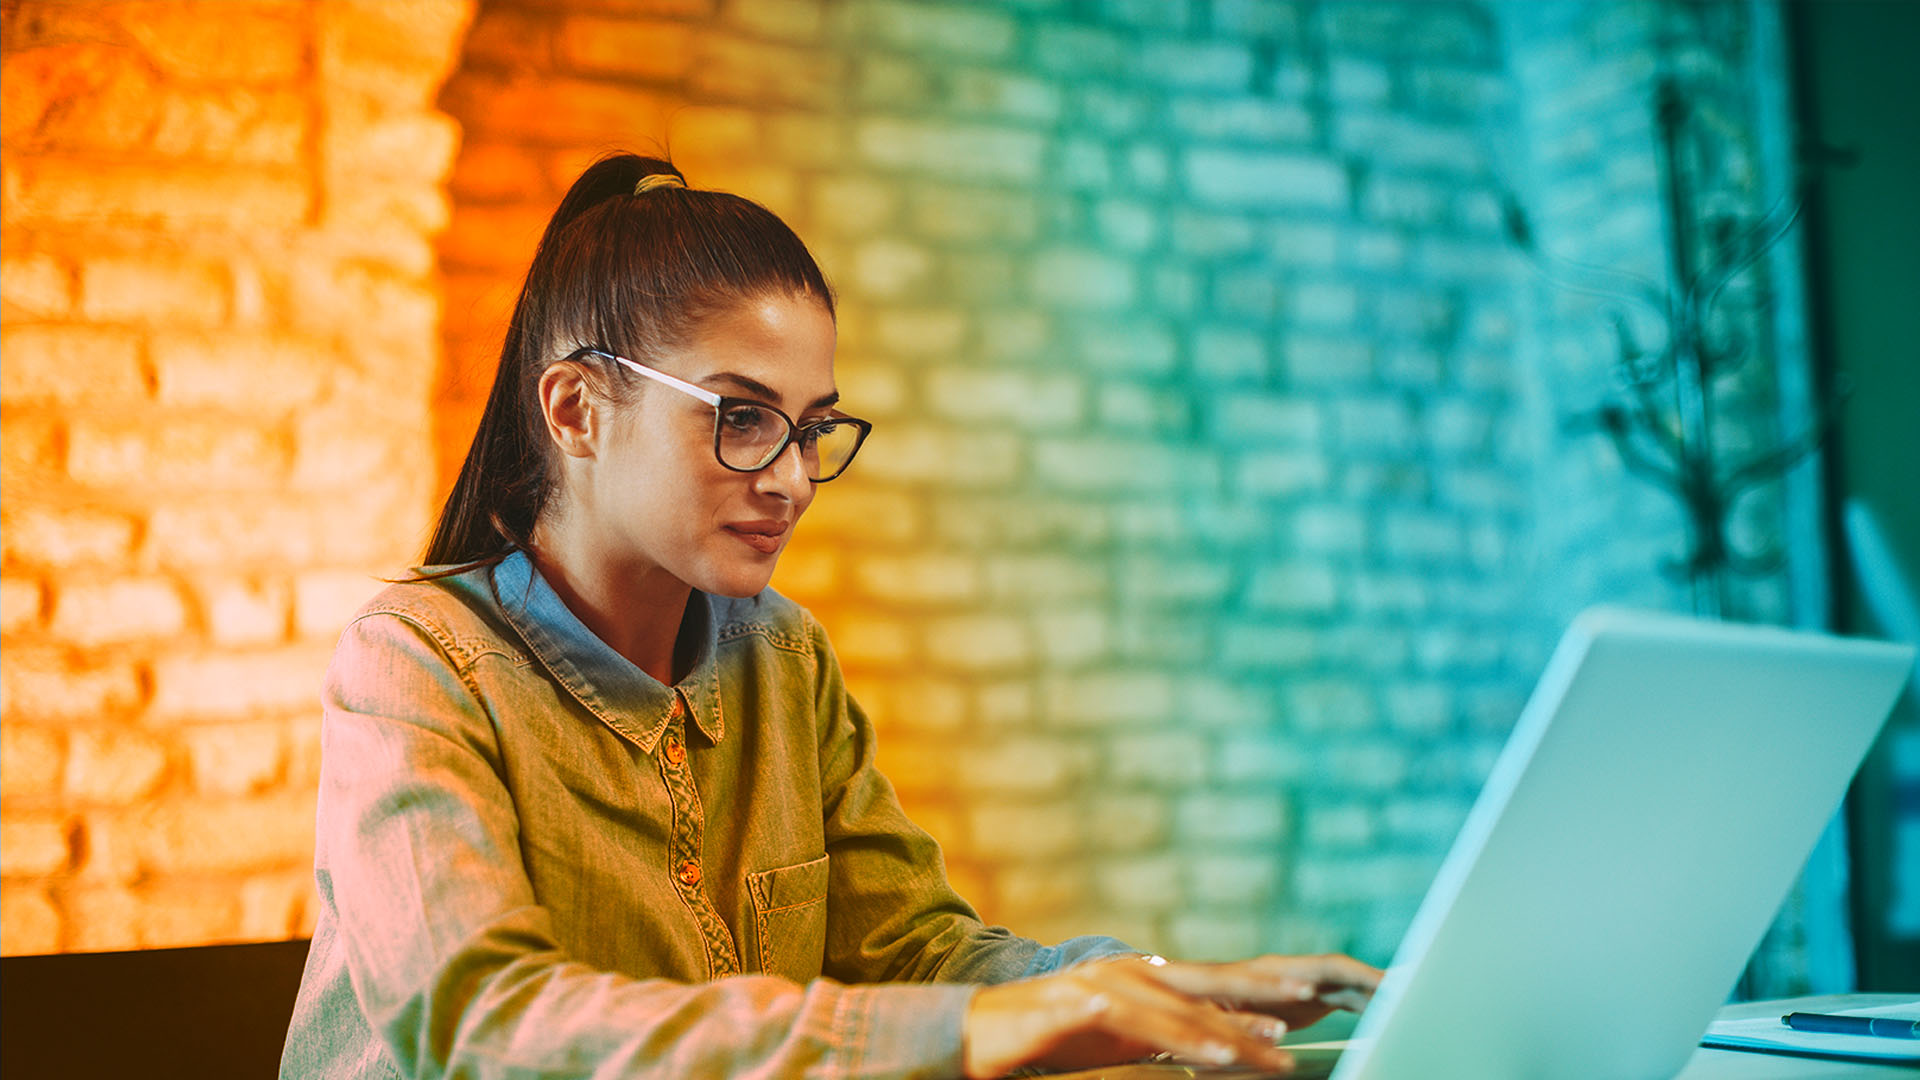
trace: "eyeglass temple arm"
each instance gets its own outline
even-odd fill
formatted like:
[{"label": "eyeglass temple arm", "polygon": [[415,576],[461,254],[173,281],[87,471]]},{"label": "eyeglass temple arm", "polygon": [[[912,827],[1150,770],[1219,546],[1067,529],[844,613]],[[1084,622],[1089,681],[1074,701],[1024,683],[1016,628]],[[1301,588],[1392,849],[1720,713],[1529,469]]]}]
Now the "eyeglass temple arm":
[{"label": "eyeglass temple arm", "polygon": [[713,406],[718,406],[721,400],[721,396],[706,389],[673,376],[647,367],[624,357],[611,354],[605,354],[641,375],[667,385]]}]

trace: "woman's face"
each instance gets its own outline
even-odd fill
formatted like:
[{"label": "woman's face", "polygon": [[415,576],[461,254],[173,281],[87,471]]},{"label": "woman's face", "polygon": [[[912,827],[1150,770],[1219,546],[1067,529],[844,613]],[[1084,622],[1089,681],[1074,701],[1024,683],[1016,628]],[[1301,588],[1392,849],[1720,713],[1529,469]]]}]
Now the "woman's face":
[{"label": "woman's face", "polygon": [[[746,597],[764,590],[798,520],[812,500],[815,486],[805,475],[797,445],[788,445],[767,468],[748,474],[727,469],[714,456],[714,407],[666,385],[645,381],[635,401],[612,410],[603,451],[585,477],[590,490],[570,504],[589,511],[587,525],[598,533],[604,555],[647,578],[657,569],[696,589],[725,596]],[[819,300],[803,295],[770,294],[741,303],[704,321],[684,347],[654,358],[650,366],[714,392],[775,406],[799,424],[826,416],[837,399],[832,364],[836,338],[835,324]]]}]

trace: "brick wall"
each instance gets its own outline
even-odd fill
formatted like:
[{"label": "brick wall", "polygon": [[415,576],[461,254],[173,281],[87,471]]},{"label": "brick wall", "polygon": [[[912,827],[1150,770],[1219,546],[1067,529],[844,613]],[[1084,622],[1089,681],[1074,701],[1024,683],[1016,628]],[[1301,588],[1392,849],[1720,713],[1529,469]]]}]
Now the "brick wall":
[{"label": "brick wall", "polygon": [[[668,147],[695,182],[757,197],[797,226],[843,294],[838,375],[848,408],[879,425],[858,466],[817,500],[775,580],[828,625],[909,810],[942,840],[955,881],[990,917],[1042,938],[1099,929],[1190,958],[1331,947],[1387,959],[1568,611],[1609,596],[1683,607],[1656,567],[1680,548],[1675,518],[1558,419],[1593,385],[1595,314],[1537,287],[1504,238],[1501,201],[1516,189],[1558,244],[1589,214],[1594,258],[1650,258],[1641,194],[1651,149],[1629,129],[1598,148],[1580,144],[1582,101],[1627,124],[1639,71],[1669,38],[1633,31],[1668,5],[1585,3],[1537,24],[1506,4],[841,0],[487,0],[451,60],[465,9],[426,5],[433,26],[394,33],[389,5],[246,6],[300,42],[274,86],[299,104],[284,161],[235,171],[244,125],[214,126],[220,183],[261,173],[293,192],[283,220],[206,194],[157,120],[117,120],[209,75],[177,75],[130,13],[195,11],[173,1],[90,13],[39,4],[6,8],[6,947],[9,951],[280,934],[300,925],[317,669],[341,612],[412,557],[480,410],[511,299],[545,218],[577,172],[606,149]],[[405,87],[345,77],[396,114],[336,129],[332,68],[367,59]],[[1726,64],[1730,86],[1749,69],[1712,25],[1679,21],[1662,33]],[[94,83],[33,55],[121,41]],[[60,210],[70,186],[34,178],[77,160],[108,210]],[[126,312],[103,293],[194,309],[192,345],[176,345],[176,318]],[[450,224],[432,246],[451,141],[435,104],[465,132],[449,176]],[[142,217],[158,190],[214,218]],[[94,764],[122,743],[146,748],[110,777]],[[373,17],[351,47],[325,48],[340,25]],[[438,482],[380,467],[438,458]],[[218,845],[238,809],[262,830]],[[198,357],[214,374],[167,375],[176,356]],[[261,94],[221,75],[220,102]],[[1554,80],[1553,57],[1599,74]],[[97,434],[102,402],[128,441]],[[102,286],[144,269],[150,289]],[[341,185],[336,166],[386,174]]]},{"label": "brick wall", "polygon": [[1527,493],[1514,439],[1511,292],[1487,117],[1509,94],[1494,19],[1466,5],[752,3],[623,5],[485,2],[445,102],[468,131],[452,181],[455,217],[441,248],[450,289],[441,458],[449,476],[478,412],[511,293],[541,222],[577,170],[603,148],[666,143],[697,185],[740,189],[785,215],[814,247],[843,295],[838,373],[848,408],[879,425],[856,470],[821,493],[775,582],[821,614],[882,734],[881,763],[946,849],[952,874],[988,916],[1045,938],[1098,929],[1189,957],[1336,947],[1385,958],[1518,707],[1542,643],[1521,605]]},{"label": "brick wall", "polygon": [[429,396],[438,353],[434,234],[447,216],[443,185],[458,131],[432,104],[471,12],[463,2],[233,0],[215,3],[6,3],[0,14],[4,59],[4,211],[0,213],[0,423],[4,423],[3,711],[0,753],[0,945],[14,953],[281,938],[308,928],[319,677],[341,621],[417,549],[436,477],[406,464],[429,459]]}]

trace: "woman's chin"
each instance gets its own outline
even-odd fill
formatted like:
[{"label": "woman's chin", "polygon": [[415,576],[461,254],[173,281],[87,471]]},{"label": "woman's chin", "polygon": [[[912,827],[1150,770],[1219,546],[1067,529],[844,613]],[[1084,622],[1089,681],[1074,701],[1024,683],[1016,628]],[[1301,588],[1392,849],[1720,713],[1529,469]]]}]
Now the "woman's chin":
[{"label": "woman's chin", "polygon": [[752,598],[767,588],[773,574],[773,563],[770,559],[764,566],[752,567],[731,566],[714,568],[713,572],[704,576],[706,580],[696,583],[696,587],[709,594],[740,599]]}]

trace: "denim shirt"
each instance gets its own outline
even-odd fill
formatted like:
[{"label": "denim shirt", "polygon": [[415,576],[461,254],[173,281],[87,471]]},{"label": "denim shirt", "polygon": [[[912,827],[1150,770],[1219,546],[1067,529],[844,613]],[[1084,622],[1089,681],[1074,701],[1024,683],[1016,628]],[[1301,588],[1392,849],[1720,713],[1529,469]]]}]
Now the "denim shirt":
[{"label": "denim shirt", "polygon": [[684,680],[664,686],[611,649],[575,617],[523,554],[493,567],[385,589],[345,629],[326,677],[315,874],[321,910],[281,1064],[282,1077],[928,1077],[960,1074],[963,1016],[976,985],[1035,975],[1127,947],[1109,938],[1078,938],[1051,948],[985,924],[948,885],[937,843],[906,818],[874,761],[874,729],[847,693],[825,633],[808,612],[770,590],[744,601],[692,593],[682,639],[696,645]]}]

